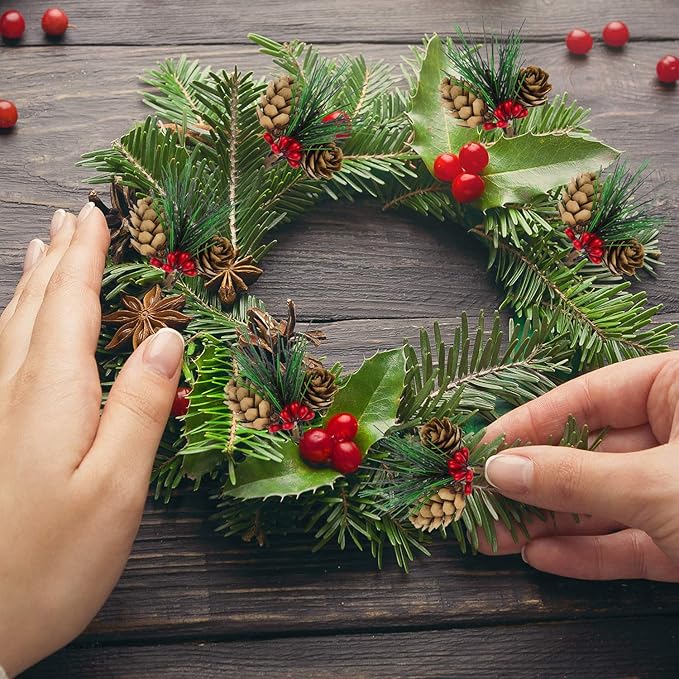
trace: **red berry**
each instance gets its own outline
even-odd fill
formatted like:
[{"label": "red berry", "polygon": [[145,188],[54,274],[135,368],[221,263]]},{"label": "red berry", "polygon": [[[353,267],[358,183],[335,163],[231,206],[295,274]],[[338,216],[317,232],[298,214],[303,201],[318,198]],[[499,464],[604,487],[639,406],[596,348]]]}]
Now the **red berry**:
[{"label": "red berry", "polygon": [[25,30],[25,22],[24,18],[20,12],[16,10],[8,10],[0,16],[0,36],[5,39],[10,40],[15,40],[21,38]]},{"label": "red berry", "polygon": [[481,177],[475,174],[468,173],[464,173],[456,177],[452,184],[452,193],[455,199],[460,203],[464,203],[471,202],[478,199],[483,193],[485,189],[485,182]]},{"label": "red berry", "polygon": [[330,457],[334,447],[334,441],[326,431],[320,428],[313,428],[306,431],[301,438],[299,444],[300,453],[303,459],[309,463],[316,464],[326,462]]},{"label": "red berry", "polygon": [[673,83],[679,81],[679,57],[672,55],[667,55],[658,61],[656,68],[657,75],[659,80],[664,83]]},{"label": "red berry", "polygon": [[489,155],[487,150],[484,145],[476,142],[469,142],[462,146],[459,153],[460,162],[465,172],[476,174],[480,174],[487,166],[489,162]]},{"label": "red berry", "polygon": [[322,123],[327,123],[336,122],[337,126],[344,130],[344,131],[336,133],[336,139],[344,139],[350,137],[351,119],[349,115],[346,112],[338,110],[329,114],[322,118]]},{"label": "red berry", "polygon": [[48,8],[43,15],[41,24],[44,32],[49,36],[57,37],[63,35],[67,30],[69,23],[68,17],[61,9],[55,8]]},{"label": "red berry", "polygon": [[566,39],[567,48],[574,54],[583,55],[589,52],[593,45],[593,39],[590,33],[581,29],[573,29],[568,35]]},{"label": "red berry", "polygon": [[340,413],[330,418],[326,424],[326,430],[331,437],[338,441],[353,440],[357,433],[358,429],[358,421],[351,413]]},{"label": "red berry", "polygon": [[13,102],[6,100],[0,99],[0,129],[8,129],[14,127],[18,119],[18,112],[16,107]]},{"label": "red berry", "polygon": [[605,44],[611,47],[622,47],[627,43],[630,37],[630,33],[626,24],[620,21],[612,21],[604,27],[602,34]]},{"label": "red berry", "polygon": [[350,474],[357,471],[362,461],[362,454],[357,444],[352,441],[339,441],[335,443],[331,456],[331,464],[335,470],[343,474]]},{"label": "red berry", "polygon": [[433,168],[435,177],[440,181],[451,182],[463,171],[460,161],[457,155],[453,153],[442,153],[436,157]]},{"label": "red berry", "polygon": [[174,417],[182,417],[188,412],[189,406],[189,401],[188,397],[191,392],[191,388],[185,387],[178,387],[172,407],[171,412]]}]

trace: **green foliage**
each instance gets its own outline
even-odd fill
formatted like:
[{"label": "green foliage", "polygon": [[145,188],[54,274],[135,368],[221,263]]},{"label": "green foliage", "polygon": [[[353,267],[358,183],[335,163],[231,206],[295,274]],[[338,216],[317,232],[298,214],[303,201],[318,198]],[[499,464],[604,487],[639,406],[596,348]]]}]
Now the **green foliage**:
[{"label": "green foliage", "polygon": [[616,159],[619,152],[596,140],[562,134],[528,134],[512,137],[503,136],[489,148],[490,162],[483,174],[485,190],[479,202],[482,210],[518,203],[525,203],[566,184],[580,172],[597,172]]},{"label": "green foliage", "polygon": [[[529,319],[551,318],[557,331],[570,336],[572,345],[577,351],[579,369],[589,369],[631,358],[668,350],[675,324],[669,323],[651,324],[661,306],[645,307],[647,299],[644,292],[629,293],[627,282],[602,287],[595,285],[596,279],[583,277],[579,274],[585,264],[584,260],[570,267],[563,261],[570,249],[542,240],[520,249],[502,241],[497,247],[491,246],[491,265],[496,264],[496,277],[503,285],[507,293],[503,304]],[[476,234],[487,241],[490,236],[475,229]]]},{"label": "green foliage", "polygon": [[522,205],[510,205],[488,209],[485,214],[484,228],[487,233],[492,235],[495,248],[499,243],[500,239],[509,240],[518,247],[522,247],[523,239],[545,235],[553,230],[553,223],[558,217],[556,198],[552,195],[546,194],[535,198],[531,203]]},{"label": "green foliage", "polygon": [[439,87],[443,74],[451,69],[451,63],[438,36],[433,36],[426,44],[426,55],[422,61],[417,86],[408,115],[412,123],[413,133],[412,147],[433,174],[433,163],[437,156],[444,152],[457,152],[464,143],[478,139],[478,133],[452,117],[441,105]]},{"label": "green foliage", "polygon": [[398,416],[404,428],[423,423],[435,417],[448,417],[463,423],[462,414],[468,416],[477,411],[486,419],[494,419],[504,404],[520,405],[547,392],[566,377],[571,353],[567,336],[554,333],[554,322],[543,319],[533,324],[517,325],[510,319],[507,334],[503,333],[500,315],[496,312],[490,329],[486,329],[484,313],[480,312],[476,332],[471,333],[467,314],[462,315],[460,326],[455,329],[450,345],[445,344],[439,324],[434,324],[433,339],[423,328],[420,332],[419,352],[410,344],[405,345],[407,374]]},{"label": "green foliage", "polygon": [[554,97],[550,102],[538,107],[532,107],[528,116],[514,121],[512,125],[515,135],[521,135],[529,133],[536,134],[567,134],[571,136],[581,135],[586,136],[591,132],[587,127],[590,110],[578,105],[576,101],[570,101],[567,92]]},{"label": "green foliage", "polygon": [[365,456],[373,444],[385,435],[388,430],[395,424],[399,402],[405,379],[405,363],[403,349],[394,349],[389,351],[379,352],[365,361],[361,367],[350,376],[336,395],[324,421],[339,413],[349,412],[357,418],[359,427],[355,441]]}]

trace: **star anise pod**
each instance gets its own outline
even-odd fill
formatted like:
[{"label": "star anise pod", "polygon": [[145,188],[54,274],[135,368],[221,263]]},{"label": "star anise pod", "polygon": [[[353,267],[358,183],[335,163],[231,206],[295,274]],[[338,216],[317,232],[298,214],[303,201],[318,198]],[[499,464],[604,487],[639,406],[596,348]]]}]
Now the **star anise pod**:
[{"label": "star anise pod", "polygon": [[111,340],[106,346],[106,350],[113,350],[131,340],[133,349],[137,348],[144,340],[162,328],[169,327],[178,330],[187,326],[192,318],[180,312],[185,303],[185,298],[181,295],[163,297],[160,286],[156,285],[145,293],[142,299],[129,295],[123,295],[121,299],[122,308],[103,317],[102,322],[120,325]]}]

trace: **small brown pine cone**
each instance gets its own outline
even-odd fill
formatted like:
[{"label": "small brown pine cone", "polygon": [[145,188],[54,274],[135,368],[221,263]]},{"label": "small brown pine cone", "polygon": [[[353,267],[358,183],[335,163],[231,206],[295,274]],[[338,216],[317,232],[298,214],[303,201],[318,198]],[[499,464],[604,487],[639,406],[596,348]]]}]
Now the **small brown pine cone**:
[{"label": "small brown pine cone", "polygon": [[630,277],[634,276],[637,270],[643,267],[645,256],[645,246],[634,238],[626,243],[620,245],[608,247],[605,252],[605,261],[611,272],[617,275],[625,275]]},{"label": "small brown pine cone", "polygon": [[309,177],[313,179],[330,179],[334,173],[341,169],[343,157],[342,149],[333,143],[327,148],[313,150],[305,153],[301,162],[301,166]]},{"label": "small brown pine cone", "polygon": [[304,403],[316,412],[325,412],[331,405],[338,388],[335,382],[335,375],[321,366],[307,370],[308,386],[304,398]]},{"label": "small brown pine cone", "polygon": [[282,75],[269,83],[264,94],[261,96],[257,110],[260,125],[269,132],[273,134],[280,134],[290,122],[290,114],[294,96],[293,91],[294,78],[288,75]]},{"label": "small brown pine cone", "polygon": [[520,76],[523,80],[519,90],[518,99],[527,106],[540,106],[547,102],[547,96],[552,89],[552,85],[549,82],[549,73],[537,66],[531,65],[521,69]]},{"label": "small brown pine cone", "polygon": [[131,235],[131,245],[139,253],[147,257],[158,257],[165,249],[167,240],[161,220],[153,206],[153,198],[145,197],[137,200],[130,210],[128,227]]},{"label": "small brown pine cone", "polygon": [[452,117],[463,121],[469,128],[474,128],[483,123],[488,112],[487,106],[485,102],[463,86],[451,81],[451,78],[444,78],[439,85],[439,91],[441,95],[442,104],[445,109],[450,112]]},{"label": "small brown pine cone", "polygon": [[211,242],[210,247],[203,251],[199,257],[200,270],[207,276],[212,277],[234,262],[236,258],[236,252],[231,241],[225,237],[217,236]]},{"label": "small brown pine cone", "polygon": [[572,228],[582,227],[590,221],[595,198],[596,176],[591,173],[582,173],[562,190],[561,199],[558,205],[560,216],[563,223]]},{"label": "small brown pine cone", "polygon": [[227,385],[225,389],[226,404],[230,407],[234,417],[241,426],[261,430],[266,429],[269,425],[272,412],[271,404],[260,396],[248,385],[239,385],[233,378]]},{"label": "small brown pine cone", "polygon": [[465,496],[463,491],[453,486],[442,488],[420,507],[417,511],[410,515],[409,519],[413,526],[425,532],[431,532],[439,528],[446,528],[451,522],[460,520],[466,504]]},{"label": "small brown pine cone", "polygon": [[453,452],[459,449],[462,444],[463,432],[461,428],[450,421],[446,416],[442,418],[434,418],[420,427],[419,433],[421,441],[426,447],[432,448],[436,448],[445,452]]}]

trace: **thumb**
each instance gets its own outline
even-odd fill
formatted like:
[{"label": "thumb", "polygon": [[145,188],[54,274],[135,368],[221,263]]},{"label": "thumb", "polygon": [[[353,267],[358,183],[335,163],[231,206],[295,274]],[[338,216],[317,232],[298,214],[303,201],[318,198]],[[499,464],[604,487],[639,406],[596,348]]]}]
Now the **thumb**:
[{"label": "thumb", "polygon": [[627,453],[600,453],[565,447],[533,446],[508,450],[488,459],[485,468],[486,479],[504,495],[521,502],[554,511],[588,514],[620,522],[626,525],[641,528],[651,502],[650,491],[653,487],[653,465],[656,458],[651,451]]},{"label": "thumb", "polygon": [[106,403],[92,449],[85,459],[89,464],[124,470],[127,480],[137,479],[147,485],[156,452],[171,410],[179,378],[184,349],[183,337],[173,329],[163,328],[142,343],[127,361],[114,383]]}]

